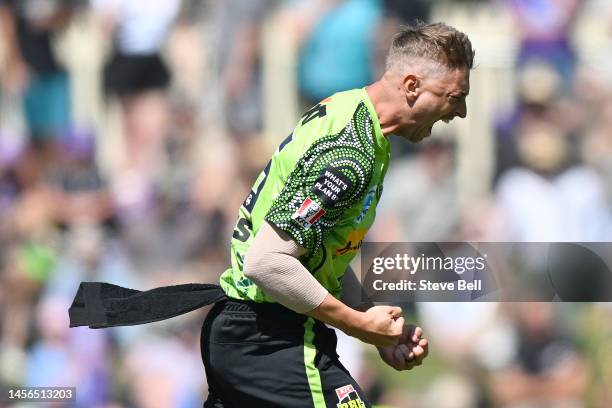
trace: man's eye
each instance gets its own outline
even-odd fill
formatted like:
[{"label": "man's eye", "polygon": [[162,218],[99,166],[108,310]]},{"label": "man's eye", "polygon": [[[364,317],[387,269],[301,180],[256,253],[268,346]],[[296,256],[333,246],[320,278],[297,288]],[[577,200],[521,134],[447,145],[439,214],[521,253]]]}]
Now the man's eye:
[{"label": "man's eye", "polygon": [[456,95],[450,95],[451,100],[454,102],[459,102],[461,99],[461,97]]}]

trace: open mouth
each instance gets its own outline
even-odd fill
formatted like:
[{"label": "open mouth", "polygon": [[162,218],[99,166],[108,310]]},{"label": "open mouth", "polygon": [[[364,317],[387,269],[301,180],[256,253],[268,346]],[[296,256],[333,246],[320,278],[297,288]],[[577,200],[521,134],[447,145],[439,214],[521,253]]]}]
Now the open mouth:
[{"label": "open mouth", "polygon": [[432,123],[428,129],[427,133],[425,137],[430,136],[432,132],[432,130],[435,124],[439,122],[437,121],[442,121],[447,124],[451,122],[453,118],[449,117],[443,117],[445,118],[441,118]]}]

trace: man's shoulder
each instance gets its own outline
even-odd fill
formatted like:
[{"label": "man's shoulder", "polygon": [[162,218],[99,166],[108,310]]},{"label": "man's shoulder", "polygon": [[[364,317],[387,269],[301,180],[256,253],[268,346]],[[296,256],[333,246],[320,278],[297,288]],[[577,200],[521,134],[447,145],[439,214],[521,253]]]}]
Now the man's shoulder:
[{"label": "man's shoulder", "polygon": [[315,132],[319,137],[332,134],[339,133],[353,122],[357,120],[368,121],[372,119],[372,114],[368,108],[368,97],[365,89],[361,88],[336,93],[322,100],[304,112],[297,124],[296,131],[302,131]]},{"label": "man's shoulder", "polygon": [[328,114],[339,115],[345,114],[349,118],[357,108],[364,100],[367,96],[363,88],[358,88],[349,90],[337,92],[318,102],[315,106],[327,106]]},{"label": "man's shoulder", "polygon": [[363,88],[354,89],[338,92],[333,94],[321,102],[327,104],[346,108],[346,110],[351,111],[356,110],[359,105],[364,102],[364,100],[367,96]]}]

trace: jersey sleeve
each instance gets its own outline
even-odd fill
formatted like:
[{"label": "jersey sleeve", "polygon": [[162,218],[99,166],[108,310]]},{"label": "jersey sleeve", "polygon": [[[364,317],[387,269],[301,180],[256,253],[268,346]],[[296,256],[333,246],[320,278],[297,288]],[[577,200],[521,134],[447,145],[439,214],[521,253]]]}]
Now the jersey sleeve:
[{"label": "jersey sleeve", "polygon": [[322,245],[325,236],[342,218],[346,211],[362,200],[370,183],[374,170],[374,155],[371,122],[368,117],[358,116],[357,111],[352,120],[339,134],[322,137],[312,144],[299,160],[278,197],[274,200],[265,218],[269,222],[284,231],[312,254]]}]

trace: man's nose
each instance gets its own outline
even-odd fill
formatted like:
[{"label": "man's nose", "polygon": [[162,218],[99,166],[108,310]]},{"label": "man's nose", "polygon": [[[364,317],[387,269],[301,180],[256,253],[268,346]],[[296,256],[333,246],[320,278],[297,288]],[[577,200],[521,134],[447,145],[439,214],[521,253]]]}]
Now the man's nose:
[{"label": "man's nose", "polygon": [[461,118],[465,118],[467,115],[467,105],[465,100],[463,100],[461,104],[458,106],[456,112],[455,110],[455,115],[460,117]]}]

